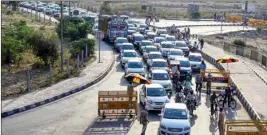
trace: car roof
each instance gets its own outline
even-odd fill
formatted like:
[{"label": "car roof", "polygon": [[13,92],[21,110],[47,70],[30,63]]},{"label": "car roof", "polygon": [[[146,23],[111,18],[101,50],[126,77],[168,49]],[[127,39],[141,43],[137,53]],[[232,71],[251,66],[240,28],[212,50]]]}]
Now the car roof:
[{"label": "car roof", "polygon": [[148,40],[142,40],[142,42],[151,42],[152,44],[152,41]]},{"label": "car roof", "polygon": [[145,37],[141,34],[139,33],[134,33],[133,36],[140,36]]},{"label": "car roof", "polygon": [[162,55],[161,52],[157,51],[156,52],[152,51],[154,52],[149,52],[149,54],[157,54]]},{"label": "car roof", "polygon": [[172,44],[172,42],[168,41],[162,41],[161,44]]},{"label": "car roof", "polygon": [[151,31],[147,32],[147,34],[153,35],[157,35],[156,34],[155,32],[149,32]]},{"label": "car roof", "polygon": [[166,35],[166,39],[168,37],[174,37],[175,39],[175,36],[171,35]]},{"label": "car roof", "polygon": [[116,40],[119,39],[126,39],[127,41],[127,38],[123,37],[117,37]]},{"label": "car roof", "polygon": [[129,62],[127,63],[132,62],[142,62],[142,60],[140,59],[131,59],[127,61]]},{"label": "car roof", "polygon": [[184,41],[175,41],[175,43],[187,43]]},{"label": "car roof", "polygon": [[191,55],[192,56],[203,56],[199,53],[190,53],[189,56]]},{"label": "car roof", "polygon": [[152,45],[153,46],[145,46],[145,48],[158,48],[156,47]]},{"label": "car roof", "polygon": [[158,61],[163,62],[168,62],[164,59],[154,59],[151,61],[157,61],[160,62]]},{"label": "car roof", "polygon": [[151,84],[145,84],[145,87],[148,88],[163,88],[163,86],[159,84],[155,83]]},{"label": "car roof", "polygon": [[166,103],[164,108],[168,108],[177,109],[187,109],[186,105],[183,103]]},{"label": "car roof", "polygon": [[168,31],[165,29],[158,29],[158,31]]},{"label": "car roof", "polygon": [[133,44],[131,43],[124,43],[121,45],[129,45],[133,46]]},{"label": "car roof", "polygon": [[137,52],[134,50],[124,50],[123,52],[125,53],[126,52]]},{"label": "car roof", "polygon": [[156,37],[153,39],[166,39],[163,37]]},{"label": "car roof", "polygon": [[182,52],[182,50],[181,49],[171,48],[170,51],[177,51]]},{"label": "car roof", "polygon": [[188,58],[184,57],[180,58],[179,57],[179,61],[189,61]]},{"label": "car roof", "polygon": [[155,69],[157,70],[152,70],[152,73],[167,73],[167,74],[169,73],[165,70]]}]

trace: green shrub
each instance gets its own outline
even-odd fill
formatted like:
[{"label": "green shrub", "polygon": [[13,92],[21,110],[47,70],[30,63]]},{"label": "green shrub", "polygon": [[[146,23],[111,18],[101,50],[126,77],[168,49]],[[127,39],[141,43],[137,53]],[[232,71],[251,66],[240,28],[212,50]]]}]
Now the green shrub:
[{"label": "green shrub", "polygon": [[245,47],[246,45],[245,41],[244,41],[240,39],[236,39],[236,41],[235,39],[233,43],[236,45]]},{"label": "green shrub", "polygon": [[1,54],[2,59],[1,59],[3,63],[7,63],[5,64],[11,63],[15,63],[13,62],[17,61],[24,49],[24,46],[22,42],[10,36],[5,36],[2,41]]},{"label": "green shrub", "polygon": [[33,63],[32,68],[39,68],[43,66],[44,64],[43,60],[39,58],[38,58],[36,62],[34,62],[34,65]]},{"label": "green shrub", "polygon": [[94,39],[82,38],[80,40],[71,42],[70,45],[70,52],[72,56],[72,58],[76,58],[78,54],[81,54],[81,50],[85,50],[86,46],[88,47],[88,52],[90,55],[94,54],[95,48],[95,41]]}]

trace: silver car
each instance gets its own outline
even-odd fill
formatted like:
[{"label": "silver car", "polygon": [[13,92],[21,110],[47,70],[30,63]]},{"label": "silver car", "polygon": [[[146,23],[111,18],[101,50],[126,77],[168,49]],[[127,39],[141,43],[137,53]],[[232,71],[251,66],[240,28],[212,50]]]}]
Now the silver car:
[{"label": "silver car", "polygon": [[149,69],[150,73],[153,69],[154,70],[158,69],[168,71],[168,64],[166,60],[162,59],[153,59],[151,63],[151,65]]},{"label": "silver car", "polygon": [[201,54],[199,53],[190,53],[188,57],[192,70],[193,71],[198,71],[199,73],[200,70],[200,66],[203,59]]},{"label": "silver car", "polygon": [[169,35],[168,35],[165,37],[166,41],[167,41],[171,42],[173,45],[176,40],[175,36]]},{"label": "silver car", "polygon": [[168,72],[164,70],[152,70],[151,72],[151,76],[149,77],[151,82],[154,83],[161,84],[163,86],[167,93],[171,93],[172,91],[172,83],[169,76]]},{"label": "silver car", "polygon": [[127,60],[134,59],[138,58],[138,56],[136,52],[134,51],[136,50],[124,50],[123,54],[122,52],[121,61],[121,66],[124,67],[124,65],[129,61]]},{"label": "silver car", "polygon": [[152,60],[155,59],[163,59],[161,52],[149,52],[147,61],[148,67],[150,67],[152,63]]},{"label": "silver car", "polygon": [[141,59],[130,59],[125,65],[125,75],[129,74],[130,73],[137,73],[144,77],[146,77],[145,74],[145,69]]},{"label": "silver car", "polygon": [[153,46],[146,46],[143,50],[143,54],[142,52],[144,59],[148,59],[148,53],[151,52],[158,52],[159,51],[157,47]]},{"label": "silver car", "polygon": [[185,41],[175,41],[175,47],[176,49],[180,49],[183,50],[183,51],[186,57],[187,56],[189,55],[189,48],[186,43]]},{"label": "silver car", "polygon": [[160,50],[163,56],[163,57],[167,57],[168,54],[170,50],[174,48],[174,46],[171,42],[163,41],[165,42],[161,42]]},{"label": "silver car", "polygon": [[167,60],[169,62],[172,60],[174,60],[178,57],[184,57],[184,54],[182,50],[180,49],[170,49],[170,52],[168,53]]}]

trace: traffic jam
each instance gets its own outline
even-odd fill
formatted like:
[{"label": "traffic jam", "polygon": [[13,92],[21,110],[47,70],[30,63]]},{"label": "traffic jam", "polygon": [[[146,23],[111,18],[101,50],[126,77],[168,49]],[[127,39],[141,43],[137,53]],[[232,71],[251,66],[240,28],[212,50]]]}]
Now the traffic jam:
[{"label": "traffic jam", "polygon": [[[177,133],[186,135],[190,134],[190,119],[193,115],[193,111],[197,108],[197,99],[192,100],[188,97],[194,93],[193,88],[193,84],[186,84],[186,82],[191,82],[193,74],[197,73],[200,74],[201,66],[204,61],[200,52],[199,51],[199,40],[196,38],[189,38],[189,35],[186,36],[185,31],[179,30],[184,34],[183,38],[173,34],[174,32],[171,30],[164,29],[150,30],[148,25],[145,23],[141,23],[130,19],[126,16],[111,16],[103,15],[99,17],[98,29],[103,32],[105,36],[103,40],[111,44],[118,53],[121,67],[124,69],[124,76],[135,73],[149,80],[152,84],[144,84],[139,91],[139,101],[145,111],[157,111],[162,112],[158,115],[161,117],[160,126],[160,134]],[[175,68],[179,73],[173,73]],[[175,102],[171,101],[173,96]]]}]

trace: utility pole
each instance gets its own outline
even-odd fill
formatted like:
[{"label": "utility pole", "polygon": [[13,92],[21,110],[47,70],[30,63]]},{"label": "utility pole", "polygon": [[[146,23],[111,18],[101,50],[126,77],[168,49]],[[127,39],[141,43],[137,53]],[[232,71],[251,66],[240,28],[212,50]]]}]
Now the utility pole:
[{"label": "utility pole", "polygon": [[71,1],[69,1],[69,15],[71,18],[70,6],[71,8]]},{"label": "utility pole", "polygon": [[63,3],[61,0],[61,10],[60,8],[61,12],[60,24],[61,30],[61,73],[63,70]]}]

